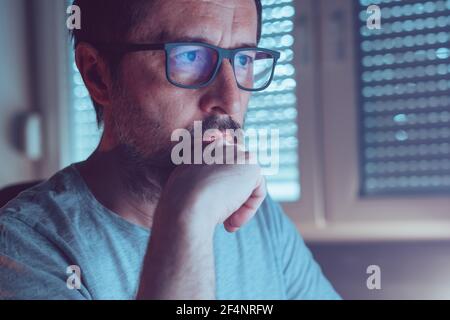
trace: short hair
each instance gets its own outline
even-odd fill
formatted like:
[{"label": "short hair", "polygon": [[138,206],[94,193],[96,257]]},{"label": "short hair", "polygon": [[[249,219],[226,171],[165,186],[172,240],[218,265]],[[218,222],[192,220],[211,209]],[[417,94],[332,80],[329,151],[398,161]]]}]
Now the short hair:
[{"label": "short hair", "polygon": [[[82,28],[72,30],[71,33],[75,50],[79,42],[96,43],[100,42],[105,43],[122,42],[131,31],[143,21],[147,15],[148,11],[149,0],[74,0],[72,4],[77,6],[81,9],[82,17]],[[261,0],[255,0],[258,18],[257,41],[259,42],[261,38],[262,28],[262,5]],[[103,54],[109,66],[113,75],[118,67],[120,60],[118,56],[110,56]],[[103,107],[92,99],[96,114],[97,122],[99,126],[103,123]]]}]

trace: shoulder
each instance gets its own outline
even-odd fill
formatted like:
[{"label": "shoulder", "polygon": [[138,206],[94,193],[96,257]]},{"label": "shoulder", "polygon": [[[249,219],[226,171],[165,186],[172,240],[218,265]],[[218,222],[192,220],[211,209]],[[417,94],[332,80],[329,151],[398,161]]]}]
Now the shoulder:
[{"label": "shoulder", "polygon": [[74,183],[73,168],[69,167],[60,171],[46,181],[21,193],[2,208],[0,210],[0,230],[10,230],[19,229],[27,227],[34,230],[39,229],[44,225],[46,230],[54,230],[57,224],[62,224],[67,217],[67,213],[70,212],[68,207],[79,206],[79,200]]},{"label": "shoulder", "polygon": [[[74,239],[71,229],[73,222],[64,204],[64,198],[73,197],[69,184],[70,173],[65,169],[56,174],[48,180],[36,186],[21,193],[0,210],[0,269],[8,261],[7,265],[17,265],[28,270],[28,275],[35,271],[50,270],[61,265],[68,265],[66,259],[73,256],[70,246]],[[14,269],[4,268],[0,273],[0,277],[13,273]]]}]

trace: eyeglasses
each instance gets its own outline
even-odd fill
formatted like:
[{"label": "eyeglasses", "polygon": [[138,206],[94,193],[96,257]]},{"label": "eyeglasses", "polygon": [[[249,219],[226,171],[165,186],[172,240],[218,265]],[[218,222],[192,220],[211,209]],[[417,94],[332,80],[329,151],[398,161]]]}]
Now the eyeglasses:
[{"label": "eyeglasses", "polygon": [[280,53],[272,50],[256,47],[233,49],[225,49],[209,44],[198,42],[182,42],[178,43],[152,44],[100,44],[94,45],[101,49],[106,49],[122,53],[155,50],[164,50],[166,55],[166,76],[168,81],[175,86],[188,89],[198,89],[207,86],[215,80],[224,59],[228,59],[233,67],[235,77],[239,88],[246,91],[261,91],[267,88],[271,83],[273,79],[276,64],[280,57]]}]

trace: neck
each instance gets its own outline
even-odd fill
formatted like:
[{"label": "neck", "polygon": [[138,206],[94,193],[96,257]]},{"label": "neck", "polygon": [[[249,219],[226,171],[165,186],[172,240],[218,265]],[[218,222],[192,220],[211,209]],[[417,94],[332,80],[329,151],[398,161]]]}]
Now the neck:
[{"label": "neck", "polygon": [[90,190],[98,201],[105,207],[132,223],[150,229],[152,226],[154,213],[160,197],[161,191],[170,173],[169,169],[165,170],[160,168],[149,165],[141,161],[127,150],[122,147],[117,147],[110,150],[105,150],[100,146],[92,155],[88,160],[77,165],[82,176]]}]

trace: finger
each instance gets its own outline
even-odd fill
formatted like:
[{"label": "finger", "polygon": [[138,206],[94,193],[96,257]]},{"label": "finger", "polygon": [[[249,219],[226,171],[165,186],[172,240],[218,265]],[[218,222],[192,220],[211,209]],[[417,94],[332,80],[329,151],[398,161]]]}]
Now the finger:
[{"label": "finger", "polygon": [[228,232],[234,232],[247,223],[251,220],[264,200],[267,194],[266,188],[265,181],[262,175],[257,186],[245,203],[223,223]]}]

